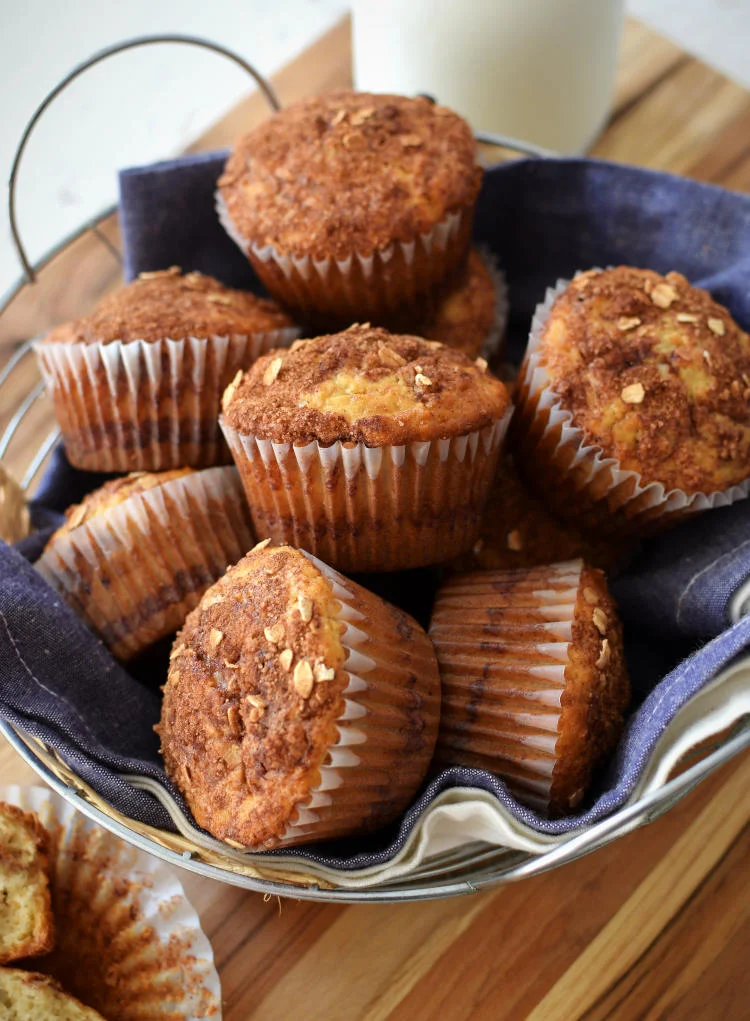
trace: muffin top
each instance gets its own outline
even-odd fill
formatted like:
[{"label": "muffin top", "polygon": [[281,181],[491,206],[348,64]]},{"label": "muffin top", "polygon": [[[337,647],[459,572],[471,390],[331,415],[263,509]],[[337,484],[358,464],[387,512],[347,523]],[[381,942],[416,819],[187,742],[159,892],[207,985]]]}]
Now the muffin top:
[{"label": "muffin top", "polygon": [[425,338],[435,340],[462,351],[470,357],[478,357],[494,322],[497,302],[494,282],[479,252],[472,249],[464,272],[453,288],[442,297],[433,316],[429,319],[422,331]]},{"label": "muffin top", "polygon": [[706,291],[691,286],[683,276],[673,272],[664,277],[650,270],[622,267],[579,274],[554,303],[540,341],[540,357],[550,376],[550,384],[583,432],[585,442],[599,446],[607,457],[616,458],[624,468],[640,472],[644,483],[661,482],[667,490],[713,493],[744,481],[750,474],[750,338]]},{"label": "muffin top", "polygon": [[287,254],[342,258],[355,251],[366,255],[395,241],[409,241],[430,230],[450,213],[470,207],[478,194],[482,172],[476,161],[475,141],[467,123],[452,111],[419,98],[341,91],[303,100],[280,111],[237,142],[218,184],[234,227],[249,241],[260,246],[269,244]]},{"label": "muffin top", "polygon": [[212,278],[193,271],[184,275],[177,266],[167,270],[143,273],[131,283],[105,296],[90,315],[76,321],[59,326],[47,336],[46,341],[97,343],[140,340],[151,342],[166,339],[180,340],[190,337],[201,339],[231,334],[248,335],[293,327],[293,322],[274,302],[250,293],[229,288]]},{"label": "muffin top", "polygon": [[341,641],[340,605],[334,597],[331,583],[305,554],[288,546],[270,547],[265,539],[207,591],[197,608],[189,614],[172,652],[159,731],[167,770],[181,788],[198,822],[215,835],[253,847],[282,837],[298,803],[306,801],[319,780],[318,771],[337,736],[336,722],[344,710],[343,692],[349,680],[342,668],[346,656]]},{"label": "muffin top", "polygon": [[223,396],[223,418],[228,425],[239,432],[279,442],[302,444],[314,439],[325,445],[338,441],[380,446],[462,435],[481,428],[501,417],[511,403],[504,385],[489,373],[483,359],[473,363],[468,357],[441,344],[415,337],[391,334],[383,329],[358,324],[341,333],[297,342],[289,349],[270,352],[232,382]]},{"label": "muffin top", "polygon": [[111,480],[86,495],[80,504],[74,504],[66,511],[65,521],[52,535],[47,545],[47,549],[57,540],[68,534],[83,524],[123,503],[130,498],[178,478],[195,473],[192,468],[181,468],[158,473],[134,472],[122,477]]}]

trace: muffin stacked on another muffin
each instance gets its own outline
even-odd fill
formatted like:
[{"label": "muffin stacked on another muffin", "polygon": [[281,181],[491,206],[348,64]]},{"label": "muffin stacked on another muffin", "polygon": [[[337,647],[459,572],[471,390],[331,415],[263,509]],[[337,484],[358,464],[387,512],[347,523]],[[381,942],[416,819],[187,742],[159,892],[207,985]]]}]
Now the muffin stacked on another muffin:
[{"label": "muffin stacked on another muffin", "polygon": [[288,547],[272,547],[264,540],[211,588],[188,618],[172,652],[159,732],[167,772],[183,793],[199,825],[232,845],[253,848],[272,847],[372,831],[395,819],[408,806],[426,772],[434,748],[440,713],[439,680],[435,653],[425,633],[413,619],[305,553]]},{"label": "muffin stacked on another muffin", "polygon": [[639,533],[662,527],[683,515],[727,504],[748,494],[750,474],[750,338],[733,320],[728,311],[678,273],[662,276],[650,270],[622,267],[580,273],[569,285],[561,284],[537,310],[521,377],[515,426],[519,443],[519,467],[556,513],[608,534]]},{"label": "muffin stacked on another muffin", "polygon": [[425,99],[344,91],[309,98],[284,108],[237,142],[219,182],[219,212],[226,227],[248,257],[271,294],[293,311],[296,317],[318,328],[341,329],[362,318],[386,326],[403,324],[405,313],[416,323],[423,316],[420,304],[462,269],[469,249],[473,211],[482,178],[471,128],[456,114]]},{"label": "muffin stacked on another muffin", "polygon": [[511,409],[506,388],[479,363],[441,344],[357,325],[342,333],[295,343],[289,351],[270,352],[231,384],[224,396],[221,424],[243,480],[257,532],[311,551],[343,571],[390,571],[439,562],[470,548],[475,540]]},{"label": "muffin stacked on another muffin", "polygon": [[57,328],[33,346],[51,396],[69,460],[77,467],[97,471],[158,470],[188,466],[208,467],[230,461],[216,424],[221,394],[239,369],[248,367],[261,352],[289,344],[300,334],[290,319],[275,303],[249,293],[233,290],[199,273],[181,274],[179,268],[143,274],[132,283],[104,297],[89,316]]}]

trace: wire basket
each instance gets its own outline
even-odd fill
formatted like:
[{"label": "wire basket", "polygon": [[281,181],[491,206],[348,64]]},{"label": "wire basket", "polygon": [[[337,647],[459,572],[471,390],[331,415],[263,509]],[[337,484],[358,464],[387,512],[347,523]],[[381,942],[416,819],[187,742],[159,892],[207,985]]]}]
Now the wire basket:
[{"label": "wire basket", "polygon": [[[573,833],[549,850],[534,854],[475,841],[430,857],[400,878],[363,889],[342,888],[305,859],[242,853],[188,825],[178,808],[158,785],[143,776],[124,778],[158,797],[178,826],[177,834],[147,826],[116,811],[73,772],[49,746],[0,720],[0,730],[14,748],[49,785],[91,819],[140,848],[172,864],[221,881],[265,893],[328,901],[405,901],[454,896],[533,876],[581,857],[658,818],[715,770],[750,745],[750,716],[723,715],[720,706],[707,713],[699,738],[672,737],[668,730],[652,754],[636,797],[606,819]],[[13,339],[38,336],[53,325],[46,308],[54,302],[56,320],[78,316],[121,278],[116,208],[103,211],[32,266],[19,237],[15,212],[15,182],[24,147],[41,114],[66,85],[93,64],[125,49],[157,43],[179,43],[201,46],[233,60],[252,76],[274,110],[280,106],[271,88],[252,67],[231,51],[196,37],[170,35],[142,37],[108,48],[75,69],[40,104],[21,140],[12,173],[9,197],[11,226],[26,275],[0,302],[0,460],[31,496],[59,433],[27,339],[13,345]],[[524,143],[494,135],[478,134],[479,141],[536,156],[550,155]],[[750,608],[750,585],[735,596],[731,613],[735,620]],[[723,674],[736,673],[750,692],[750,659],[733,665]],[[68,307],[60,309],[61,280],[69,298]]]}]

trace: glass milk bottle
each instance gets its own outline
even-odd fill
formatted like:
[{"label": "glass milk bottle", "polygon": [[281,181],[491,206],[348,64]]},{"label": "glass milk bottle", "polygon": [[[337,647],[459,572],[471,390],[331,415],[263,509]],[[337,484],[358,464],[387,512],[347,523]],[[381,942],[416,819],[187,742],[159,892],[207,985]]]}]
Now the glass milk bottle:
[{"label": "glass milk bottle", "polygon": [[475,129],[503,133],[564,154],[582,153],[590,146],[605,123],[611,103],[625,0],[353,0],[353,40],[355,85],[360,90],[406,94],[427,93],[462,114]]}]

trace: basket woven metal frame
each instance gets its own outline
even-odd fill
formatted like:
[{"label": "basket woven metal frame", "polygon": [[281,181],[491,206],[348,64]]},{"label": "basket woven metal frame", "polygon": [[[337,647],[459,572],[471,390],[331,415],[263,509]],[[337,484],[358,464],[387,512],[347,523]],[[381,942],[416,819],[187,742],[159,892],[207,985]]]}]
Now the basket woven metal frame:
[{"label": "basket woven metal frame", "polygon": [[[48,745],[1,720],[0,732],[42,779],[89,818],[131,843],[171,864],[232,885],[267,894],[335,902],[397,902],[458,896],[534,876],[585,856],[664,814],[703,780],[750,745],[750,717],[738,721],[729,732],[701,749],[702,759],[669,781],[545,852],[536,855],[475,842],[428,859],[406,877],[364,889],[335,888],[308,875],[291,861],[286,868],[257,856],[243,864],[235,853],[227,856],[199,845],[182,835],[150,827],[123,816],[80,779]],[[129,40],[103,50],[73,70],[40,104],[25,131],[18,148],[10,180],[9,211],[12,232],[25,275],[0,301],[0,315],[52,260],[85,234],[92,232],[118,260],[120,253],[98,228],[101,223],[116,212],[116,206],[103,211],[57,245],[33,265],[29,262],[18,231],[15,208],[15,189],[21,158],[30,134],[45,109],[69,83],[93,65],[113,55],[136,47],[162,43],[180,43],[202,47],[233,60],[255,80],[273,109],[280,108],[271,85],[238,55],[198,36],[158,35]],[[25,419],[36,402],[45,396],[41,380],[26,393],[13,395],[19,400],[0,439],[0,460],[22,428]],[[54,427],[32,452],[20,486],[30,491],[60,433]],[[552,155],[530,144],[498,135],[477,132],[478,141],[538,157]],[[11,391],[13,374],[31,354],[30,341],[17,349],[0,372],[0,390]],[[747,608],[740,603],[735,606],[735,616]]]}]

